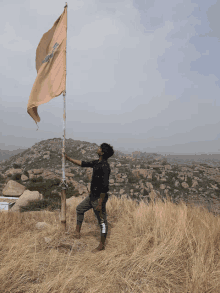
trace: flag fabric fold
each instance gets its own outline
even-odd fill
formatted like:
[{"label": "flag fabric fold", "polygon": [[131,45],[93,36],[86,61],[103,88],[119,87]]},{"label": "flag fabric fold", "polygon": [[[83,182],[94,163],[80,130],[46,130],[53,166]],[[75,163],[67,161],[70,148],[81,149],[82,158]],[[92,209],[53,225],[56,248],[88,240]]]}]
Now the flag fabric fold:
[{"label": "flag fabric fold", "polygon": [[64,11],[56,21],[51,29],[43,35],[40,41],[36,50],[36,64],[37,76],[34,83],[29,99],[27,107],[27,111],[30,116],[34,119],[35,123],[40,122],[40,117],[39,117],[37,109],[39,105],[49,102],[53,98],[59,96],[62,92],[66,91],[66,49],[67,27],[67,8],[65,5]]}]

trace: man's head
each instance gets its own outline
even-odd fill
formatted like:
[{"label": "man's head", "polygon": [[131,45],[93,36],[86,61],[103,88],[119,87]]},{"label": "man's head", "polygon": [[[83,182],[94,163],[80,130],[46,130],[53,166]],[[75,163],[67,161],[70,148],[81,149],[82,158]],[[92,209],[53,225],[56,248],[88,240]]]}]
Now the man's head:
[{"label": "man's head", "polygon": [[112,146],[106,143],[102,143],[99,148],[97,152],[100,155],[98,156],[102,156],[102,158],[107,160],[109,158],[114,154],[114,151]]}]

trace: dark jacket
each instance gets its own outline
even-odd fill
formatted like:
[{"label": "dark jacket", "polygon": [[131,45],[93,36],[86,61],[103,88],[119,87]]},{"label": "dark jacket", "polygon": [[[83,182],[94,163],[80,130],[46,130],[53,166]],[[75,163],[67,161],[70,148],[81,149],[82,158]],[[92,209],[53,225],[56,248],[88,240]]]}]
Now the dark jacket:
[{"label": "dark jacket", "polygon": [[81,167],[89,167],[93,168],[93,172],[91,184],[91,197],[96,198],[100,197],[100,193],[107,193],[109,190],[109,178],[111,171],[109,164],[107,161],[108,160],[103,159],[102,161],[96,160],[85,162],[87,161],[82,161]]}]

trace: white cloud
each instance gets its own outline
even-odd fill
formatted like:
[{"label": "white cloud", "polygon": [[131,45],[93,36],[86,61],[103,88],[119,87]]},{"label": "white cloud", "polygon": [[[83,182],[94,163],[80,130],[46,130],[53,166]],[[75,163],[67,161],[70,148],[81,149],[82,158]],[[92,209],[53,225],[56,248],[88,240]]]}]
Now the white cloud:
[{"label": "white cloud", "polygon": [[8,50],[10,51],[8,52],[17,52],[15,53],[22,52],[26,52],[29,50],[33,49],[33,47],[29,40],[26,40],[16,34],[16,32],[13,26],[8,22],[6,22],[4,28],[4,33],[0,35],[0,45],[2,45],[2,47]]},{"label": "white cloud", "polygon": [[[215,139],[218,134],[219,113],[218,106],[213,107],[213,102],[219,95],[217,62],[219,45],[210,38],[208,42],[204,42],[208,26],[206,19],[206,11],[209,4],[201,2],[201,12],[199,12],[198,5],[189,1],[155,1],[153,6],[150,1],[108,1],[89,0],[68,3],[67,61],[67,133],[77,129],[82,136],[92,137],[93,141],[105,138],[124,141],[124,148],[130,142],[140,146],[148,145],[158,147],[166,144],[172,146],[198,140]],[[1,30],[1,42],[5,44],[0,49],[0,53],[5,56],[2,64],[5,70],[1,72],[3,101],[7,108],[7,113],[0,113],[6,123],[4,129],[7,133],[7,119],[18,121],[35,129],[35,124],[28,115],[22,121],[17,118],[10,105],[13,101],[25,112],[29,95],[36,77],[35,60],[36,48],[43,34],[50,29],[63,10],[64,5],[54,1],[30,0],[25,7],[27,12],[13,15],[11,7],[6,9],[8,15],[0,23],[7,31]],[[42,119],[39,125],[40,129],[36,134],[39,140],[45,128],[54,137],[53,133],[57,131],[57,124],[61,123],[60,131],[62,136],[62,119],[63,103],[61,95],[49,103],[40,106],[38,110]],[[31,136],[31,132],[23,130],[21,136]],[[209,17],[211,20],[213,9],[209,9]],[[217,25],[217,20],[212,22],[212,29]]]}]

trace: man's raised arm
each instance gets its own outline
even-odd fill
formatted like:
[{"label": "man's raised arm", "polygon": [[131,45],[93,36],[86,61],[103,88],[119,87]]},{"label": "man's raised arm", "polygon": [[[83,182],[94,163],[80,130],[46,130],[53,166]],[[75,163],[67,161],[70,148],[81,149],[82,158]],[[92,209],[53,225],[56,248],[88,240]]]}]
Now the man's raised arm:
[{"label": "man's raised arm", "polygon": [[79,160],[75,160],[69,157],[65,154],[66,161],[67,160],[68,160],[73,163],[79,166],[83,165],[81,164],[83,163]]}]

